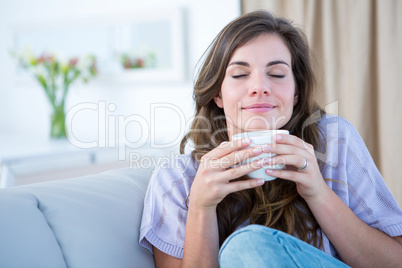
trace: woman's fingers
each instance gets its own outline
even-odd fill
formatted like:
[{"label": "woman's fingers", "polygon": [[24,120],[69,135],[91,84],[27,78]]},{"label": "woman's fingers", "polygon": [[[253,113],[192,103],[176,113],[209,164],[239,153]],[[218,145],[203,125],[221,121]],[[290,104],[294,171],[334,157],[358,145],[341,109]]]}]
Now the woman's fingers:
[{"label": "woman's fingers", "polygon": [[292,145],[301,149],[309,151],[312,149],[314,150],[313,146],[310,144],[304,141],[296,136],[292,135],[287,135],[279,134],[274,137],[276,143],[279,144],[287,144]]},{"label": "woman's fingers", "polygon": [[250,145],[250,139],[243,139],[229,142],[222,144],[207,154],[201,159],[201,163],[205,165],[209,168],[219,169],[222,170],[230,168],[252,157],[260,155],[264,150],[265,146],[258,146],[256,147],[244,148]]},{"label": "woman's fingers", "polygon": [[248,180],[236,181],[228,183],[226,188],[227,194],[229,194],[235,192],[253,188],[263,185],[265,181],[262,179],[250,179]]},{"label": "woman's fingers", "polygon": [[251,140],[249,138],[245,138],[243,139],[234,140],[230,141],[221,143],[218,147],[212,150],[203,156],[203,158],[220,158],[231,153],[232,152],[245,148],[251,144]]},{"label": "woman's fingers", "polygon": [[[276,170],[266,169],[268,175],[290,180],[301,183],[302,196],[310,196],[317,192],[310,178],[318,176],[319,169],[315,159],[314,149],[311,145],[296,137],[291,135],[276,135],[276,143],[269,146],[263,146],[249,147],[251,143],[250,139],[244,139],[225,142],[202,157],[195,181],[192,188],[199,188],[200,196],[200,200],[204,199],[203,203],[207,206],[216,205],[226,195],[234,192],[252,188],[262,185],[264,182],[263,178],[237,181],[233,180],[268,165],[286,164],[285,169],[281,170]],[[248,159],[261,155],[263,153],[271,153],[277,155],[272,158],[265,158],[244,164],[242,162]],[[307,162],[312,164],[307,165],[306,169],[300,170]]]},{"label": "woman's fingers", "polygon": [[[254,171],[263,167],[264,165],[264,159],[260,159],[252,162],[234,167],[229,168],[226,170],[222,172],[222,177],[229,181],[243,176]],[[227,179],[230,178],[229,180]]]},{"label": "woman's fingers", "polygon": [[266,159],[266,164],[280,164],[291,165],[298,169],[299,169],[305,165],[305,158],[308,162],[312,161],[316,161],[315,151],[313,146],[305,142],[299,138],[295,136],[291,135],[277,135],[275,138],[277,142],[273,144],[269,144],[269,147],[264,151],[277,155],[271,159]]},{"label": "woman's fingers", "polygon": [[314,147],[295,136],[289,135],[283,135],[278,139],[279,134],[276,138],[276,144],[268,150],[272,153],[277,155],[270,159],[265,159],[265,165],[285,164],[285,168],[282,170],[270,169],[266,169],[266,173],[271,176],[292,181],[296,183],[298,192],[304,199],[308,199],[317,198],[322,192],[323,187],[325,187],[325,183],[322,177],[315,154]]},{"label": "woman's fingers", "polygon": [[[234,142],[231,149],[231,144],[225,144],[220,147],[215,149],[202,157],[197,173],[191,188],[193,200],[197,200],[198,204],[207,207],[215,206],[228,194],[233,192],[258,186],[264,184],[263,180],[232,181],[235,179],[245,175],[263,166],[263,161],[259,161],[257,160],[247,164],[236,166],[234,165],[252,155],[260,154],[251,148],[243,149],[249,145],[249,144],[242,142]],[[217,157],[222,154],[224,156]]]},{"label": "woman's fingers", "polygon": [[[309,161],[313,161],[302,157],[298,155],[279,155],[274,157],[263,159],[266,166],[281,164],[285,165],[285,169],[272,169],[268,168],[264,171],[270,176],[276,177],[293,181],[296,183],[310,183],[313,176],[311,176],[314,171],[314,167],[317,164]],[[303,169],[302,169],[306,162],[307,160],[307,166]],[[312,160],[315,161],[315,159]]]},{"label": "woman's fingers", "polygon": [[243,190],[257,187],[263,185],[265,181],[261,178],[255,179],[251,179],[236,181],[232,180],[244,176],[253,171],[263,167],[264,163],[263,158],[252,162],[248,164],[241,165],[236,167],[230,168],[225,171],[221,173],[223,179],[227,180],[227,178],[232,178],[231,181],[225,181],[225,187],[222,188],[223,194],[225,196],[231,193]]},{"label": "woman's fingers", "polygon": [[291,135],[275,135],[276,144],[271,144],[269,151],[273,153],[278,155],[293,154],[299,155],[305,158],[316,158],[315,153],[314,147],[310,144],[295,136]]},{"label": "woman's fingers", "polygon": [[[306,172],[307,169],[309,164],[309,160],[308,159],[298,155],[277,155],[277,156],[270,158],[265,158],[264,160],[264,164],[267,165],[279,165],[279,164],[288,166],[292,166],[296,168],[297,170],[301,171]],[[306,162],[307,160],[307,164],[306,166]],[[304,169],[300,169],[304,167]]]}]

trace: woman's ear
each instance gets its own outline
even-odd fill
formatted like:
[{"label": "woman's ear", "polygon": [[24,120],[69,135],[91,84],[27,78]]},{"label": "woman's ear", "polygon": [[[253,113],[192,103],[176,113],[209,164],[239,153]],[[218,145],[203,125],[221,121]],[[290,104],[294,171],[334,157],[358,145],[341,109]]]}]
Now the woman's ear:
[{"label": "woman's ear", "polygon": [[219,108],[223,108],[223,103],[220,92],[219,95],[215,96],[214,99],[214,100],[216,104]]},{"label": "woman's ear", "polygon": [[297,89],[295,90],[294,101],[294,105],[295,107],[298,103],[299,97],[299,90]]}]

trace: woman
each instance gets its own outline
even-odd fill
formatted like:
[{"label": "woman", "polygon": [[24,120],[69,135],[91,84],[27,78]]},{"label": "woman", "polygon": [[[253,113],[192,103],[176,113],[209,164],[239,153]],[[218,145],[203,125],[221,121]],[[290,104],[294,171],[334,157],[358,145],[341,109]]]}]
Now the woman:
[{"label": "woman", "polygon": [[[212,43],[195,85],[196,116],[190,131],[183,141],[181,151],[189,140],[195,147],[191,154],[184,154],[161,166],[151,179],[146,198],[139,243],[154,252],[156,267],[213,267],[224,266],[228,267],[291,266],[324,266],[345,267],[345,263],[353,267],[384,266],[396,266],[402,264],[402,212],[383,180],[358,133],[348,122],[340,117],[325,115],[314,101],[314,79],[307,42],[303,33],[284,19],[277,18],[266,12],[260,11],[244,15],[227,25]],[[250,143],[249,139],[231,140],[232,135],[263,129],[287,129],[291,135],[276,135],[276,147],[269,144],[245,149]],[[266,165],[271,165],[280,162],[286,165],[284,170],[267,169],[267,173],[279,179],[266,182],[260,179],[248,179],[247,174]],[[265,152],[275,153],[275,157],[238,166],[241,161]]]}]

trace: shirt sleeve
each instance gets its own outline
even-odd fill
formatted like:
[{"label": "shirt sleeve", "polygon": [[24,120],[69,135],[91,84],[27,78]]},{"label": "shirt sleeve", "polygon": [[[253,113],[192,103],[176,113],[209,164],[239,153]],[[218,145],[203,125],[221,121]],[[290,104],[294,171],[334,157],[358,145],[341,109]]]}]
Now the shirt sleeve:
[{"label": "shirt sleeve", "polygon": [[186,199],[190,189],[190,183],[193,179],[188,176],[188,171],[176,161],[172,161],[161,166],[152,176],[150,180],[144,202],[144,207],[140,230],[140,245],[153,252],[152,246],[169,255],[181,259],[183,255],[185,228],[187,216],[187,212]]},{"label": "shirt sleeve", "polygon": [[[364,142],[355,128],[347,120],[337,117],[331,121],[333,125],[333,129],[328,131],[327,142],[327,148],[328,162],[326,167],[327,171],[324,177],[330,178],[336,180],[327,182],[335,192],[363,222],[391,236],[397,236],[402,235],[402,212],[398,204],[386,184],[375,164]],[[327,125],[327,130],[331,128]]]}]

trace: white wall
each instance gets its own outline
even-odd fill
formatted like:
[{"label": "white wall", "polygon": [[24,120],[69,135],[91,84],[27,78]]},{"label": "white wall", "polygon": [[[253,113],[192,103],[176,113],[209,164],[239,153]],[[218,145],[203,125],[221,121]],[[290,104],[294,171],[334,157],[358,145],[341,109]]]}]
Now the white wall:
[{"label": "white wall", "polygon": [[[192,96],[192,86],[196,63],[209,44],[222,27],[240,14],[240,0],[172,0],[168,1],[158,0],[141,1],[137,0],[128,1],[124,0],[109,1],[105,0],[0,0],[0,138],[11,135],[16,136],[26,136],[42,138],[49,138],[50,108],[42,88],[33,82],[27,85],[18,85],[11,78],[11,67],[14,60],[9,55],[8,39],[10,26],[16,23],[35,21],[82,18],[93,16],[105,15],[118,16],[122,14],[128,14],[142,8],[158,8],[165,6],[179,6],[184,8],[186,15],[186,42],[188,46],[186,62],[187,68],[187,80],[179,83],[157,84],[141,84],[123,85],[91,83],[83,86],[73,86],[67,100],[67,109],[80,103],[86,102],[98,104],[102,102],[108,105],[112,103],[116,105],[116,111],[106,110],[106,118],[113,118],[118,121],[118,116],[128,117],[134,115],[138,118],[143,118],[150,127],[145,132],[154,131],[157,143],[167,143],[178,139],[184,132],[183,128],[193,115],[194,107]],[[72,128],[76,138],[82,141],[93,141],[99,139],[98,122],[98,111],[87,110],[74,117]],[[124,131],[129,141],[136,141],[141,138],[138,124],[133,122],[125,126],[120,126],[120,131]],[[155,110],[156,117],[151,119],[151,104],[162,103],[170,103],[171,108],[160,108]],[[118,131],[119,127],[109,122],[108,132]],[[179,116],[184,115],[186,123]],[[104,134],[100,133],[102,139]]]}]

